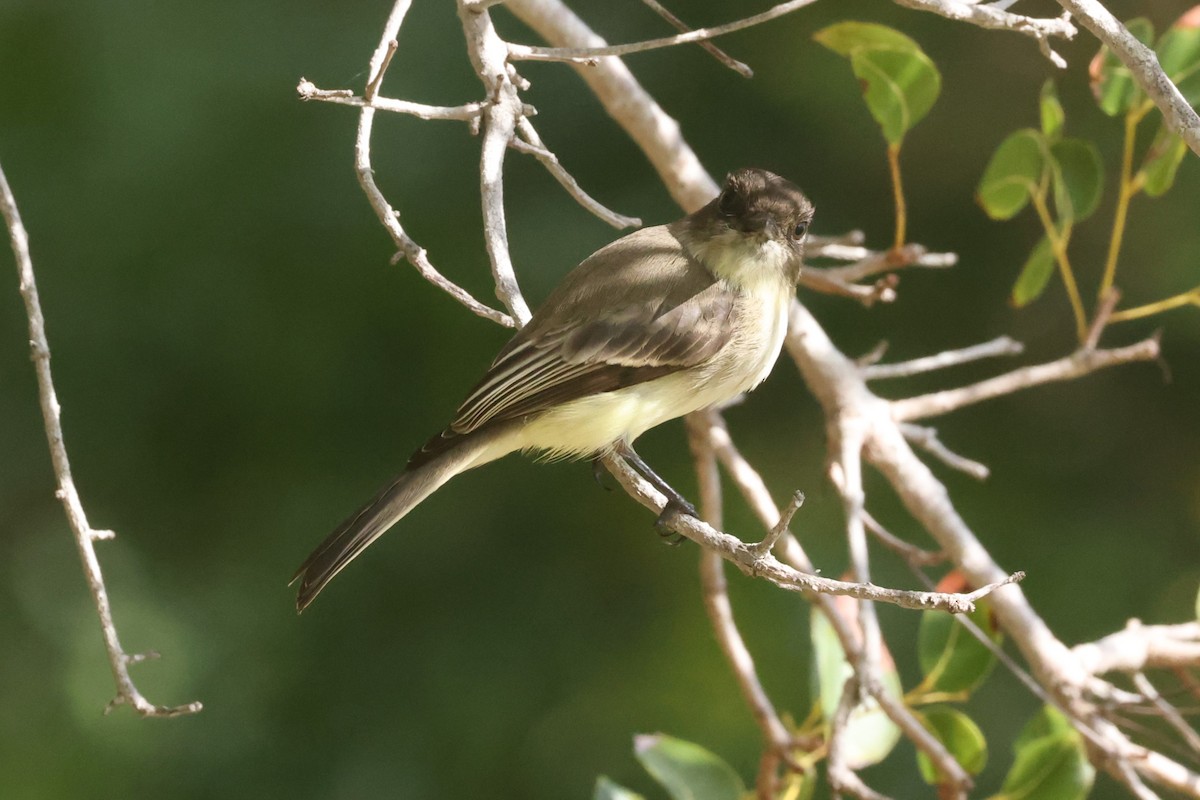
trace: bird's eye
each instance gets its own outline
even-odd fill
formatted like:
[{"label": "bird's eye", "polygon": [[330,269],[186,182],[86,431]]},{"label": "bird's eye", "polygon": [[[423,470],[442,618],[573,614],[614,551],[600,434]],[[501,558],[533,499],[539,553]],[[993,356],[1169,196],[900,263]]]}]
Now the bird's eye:
[{"label": "bird's eye", "polygon": [[738,199],[736,193],[731,189],[727,187],[720,195],[718,199],[718,208],[721,214],[728,216],[733,216],[736,212]]},{"label": "bird's eye", "polygon": [[792,238],[796,240],[803,239],[807,233],[809,225],[809,222],[800,222],[795,227],[792,233]]}]

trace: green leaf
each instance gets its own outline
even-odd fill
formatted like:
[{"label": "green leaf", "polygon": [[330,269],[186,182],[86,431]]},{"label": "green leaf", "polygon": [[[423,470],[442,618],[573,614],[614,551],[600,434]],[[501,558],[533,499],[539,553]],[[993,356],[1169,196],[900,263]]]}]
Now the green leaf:
[{"label": "green leaf", "polygon": [[843,22],[828,27],[814,34],[815,40],[850,60],[852,69],[859,81],[869,111],[880,125],[886,140],[891,144],[899,144],[908,130],[927,114],[940,93],[941,77],[936,67],[915,41],[899,32],[881,25],[857,22]]},{"label": "green leaf", "polygon": [[1103,166],[1098,149],[1092,142],[1076,138],[1069,138],[1053,143],[1049,149],[1056,168],[1054,172],[1056,208],[1059,220],[1063,222],[1075,222],[1085,219],[1094,212],[1099,203],[1103,187]]},{"label": "green leaf", "polygon": [[1176,84],[1189,104],[1196,105],[1200,102],[1200,27],[1187,21],[1186,15],[1178,20],[1163,36],[1155,47],[1162,69]]},{"label": "green leaf", "polygon": [[[967,773],[975,775],[982,771],[987,761],[987,744],[983,733],[973,721],[962,712],[952,707],[939,705],[929,707],[916,713],[922,723],[946,748]],[[931,785],[938,785],[944,780],[925,752],[917,751],[918,766],[924,780]]]},{"label": "green leaf", "polygon": [[[952,693],[971,691],[987,677],[995,663],[995,656],[949,613],[938,611],[924,611],[921,617],[917,646],[919,662],[925,678],[921,685],[922,690]],[[1004,639],[992,616],[989,603],[986,598],[976,602],[975,610],[966,616],[998,644]]]},{"label": "green leaf", "polygon": [[593,794],[593,800],[644,800],[643,796],[617,784],[607,777],[602,775],[597,778]]},{"label": "green leaf", "polygon": [[1045,144],[1042,134],[1031,129],[1021,129],[1009,135],[999,146],[986,167],[977,190],[977,200],[990,217],[1000,220],[1009,219],[1021,210],[1038,190],[1046,171]]},{"label": "green leaf", "polygon": [[1173,185],[1178,168],[1187,152],[1187,145],[1179,135],[1172,133],[1165,125],[1161,125],[1144,158],[1140,171],[1143,181],[1143,189],[1148,196],[1159,197],[1166,193]]},{"label": "green leaf", "polygon": [[[901,737],[900,729],[891,721],[874,700],[868,700],[854,709],[851,713],[844,741],[846,750],[845,757],[851,769],[858,769],[880,762],[889,754]],[[846,681],[853,671],[846,658],[836,634],[825,616],[814,609],[811,616],[811,632],[814,648],[814,671],[820,704],[827,722],[832,719],[838,707]],[[885,691],[899,700],[903,694],[896,668],[887,655],[884,660],[882,677]],[[852,609],[845,616],[853,619],[854,601],[840,599],[844,608]]]},{"label": "green leaf", "polygon": [[1026,261],[1012,290],[1011,303],[1015,308],[1022,308],[1040,297],[1054,272],[1055,262],[1049,239],[1044,234]]},{"label": "green leaf", "polygon": [[643,734],[635,737],[634,744],[635,755],[650,775],[665,788],[673,800],[738,800],[746,790],[741,778],[725,761],[699,745],[662,734]]},{"label": "green leaf", "polygon": [[[1092,91],[1101,109],[1110,116],[1122,115],[1140,103],[1144,95],[1133,79],[1127,67],[1106,47],[1102,47],[1089,65],[1089,72]],[[1132,35],[1148,47],[1154,36],[1153,24],[1145,18],[1137,18],[1123,23]]]},{"label": "green leaf", "polygon": [[1041,130],[1048,141],[1053,142],[1057,141],[1061,136],[1065,120],[1065,113],[1057,95],[1055,83],[1052,79],[1048,79],[1043,85],[1040,96],[1039,103]]},{"label": "green leaf", "polygon": [[1089,794],[1094,778],[1095,772],[1086,755],[1081,736],[1056,709],[1047,705],[1021,732],[1014,744],[1016,758],[1004,782],[1001,793],[992,800],[1083,800]]}]

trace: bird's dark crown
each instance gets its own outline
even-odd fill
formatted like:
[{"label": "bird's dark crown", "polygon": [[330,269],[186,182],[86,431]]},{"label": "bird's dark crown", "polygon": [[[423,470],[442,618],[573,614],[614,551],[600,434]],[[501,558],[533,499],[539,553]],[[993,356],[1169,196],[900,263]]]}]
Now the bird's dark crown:
[{"label": "bird's dark crown", "polygon": [[726,221],[732,227],[747,233],[764,231],[770,226],[776,230],[766,232],[793,238],[802,238],[813,215],[814,207],[798,187],[789,181],[768,171],[756,168],[743,168],[730,173],[726,178],[721,192],[704,210]]}]

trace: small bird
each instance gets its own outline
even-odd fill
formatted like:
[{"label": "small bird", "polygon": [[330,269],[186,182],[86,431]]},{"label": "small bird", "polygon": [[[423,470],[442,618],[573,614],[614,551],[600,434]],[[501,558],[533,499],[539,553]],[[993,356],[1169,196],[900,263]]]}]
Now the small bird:
[{"label": "small bird", "polygon": [[295,573],[291,583],[298,581],[297,611],[303,611],[337,573],[423,500],[456,475],[516,451],[534,451],[547,458],[621,456],[669,498],[664,514],[696,511],[636,455],[631,446],[641,433],[666,421],[726,401],[762,383],[778,358],[786,332],[789,308],[800,273],[804,242],[815,208],[794,184],[765,170],[748,168],[729,173],[717,198],[675,223],[642,229],[601,248],[568,274],[523,328],[503,347],[484,376],[458,409],[452,423],[413,454],[404,470],[322,542]]}]

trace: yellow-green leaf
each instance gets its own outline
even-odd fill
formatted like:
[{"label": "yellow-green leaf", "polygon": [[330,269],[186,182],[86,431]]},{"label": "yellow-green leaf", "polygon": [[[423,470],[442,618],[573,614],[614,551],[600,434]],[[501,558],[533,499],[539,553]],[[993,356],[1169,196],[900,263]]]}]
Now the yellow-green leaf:
[{"label": "yellow-green leaf", "polygon": [[[977,725],[962,712],[949,706],[939,705],[928,707],[917,712],[918,719],[946,748],[967,773],[973,775],[979,774],[986,765],[988,753],[986,739]],[[924,780],[931,785],[938,785],[945,780],[925,752],[917,751],[918,766]]]},{"label": "yellow-green leaf", "polygon": [[1099,203],[1103,187],[1103,166],[1098,149],[1092,142],[1076,138],[1067,138],[1053,143],[1049,149],[1055,165],[1054,175],[1056,208],[1059,221],[1065,223],[1083,220],[1094,212]]},{"label": "yellow-green leaf", "polygon": [[[918,658],[924,677],[921,687],[922,691],[952,693],[967,692],[975,688],[987,677],[995,663],[995,657],[987,647],[980,642],[951,614],[940,611],[926,611],[922,613],[918,635]],[[995,643],[1001,642],[1003,637],[992,616],[989,603],[984,599],[976,602],[975,610],[965,616],[978,626]]]},{"label": "yellow-green leaf", "polygon": [[1187,146],[1180,136],[1171,132],[1165,125],[1161,125],[1145,156],[1140,170],[1143,182],[1142,187],[1146,194],[1152,197],[1157,197],[1166,193],[1173,185],[1178,168],[1187,152]]},{"label": "yellow-green leaf", "polygon": [[992,800],[1081,800],[1087,797],[1093,783],[1095,772],[1087,757],[1081,736],[1056,709],[1047,705],[1021,732],[1014,744],[1015,760],[1006,777],[1000,794]]},{"label": "yellow-green leaf", "polygon": [[1055,265],[1053,252],[1048,238],[1043,236],[1033,250],[1023,266],[1012,291],[1011,304],[1017,308],[1024,307],[1038,298],[1043,292],[1054,270]]},{"label": "yellow-green leaf", "polygon": [[597,778],[593,793],[593,800],[644,800],[643,796],[614,782],[605,775]]},{"label": "yellow-green leaf", "polygon": [[1009,135],[999,146],[986,167],[977,190],[977,200],[988,215],[995,219],[1002,220],[1011,218],[1027,204],[1031,196],[1037,192],[1046,171],[1045,144],[1042,134],[1031,129],[1021,129]]},{"label": "yellow-green leaf", "polygon": [[1043,85],[1040,96],[1039,105],[1041,128],[1042,132],[1048,141],[1055,142],[1061,137],[1065,119],[1065,113],[1057,95],[1054,79],[1048,79]]},{"label": "yellow-green leaf", "polygon": [[655,780],[665,788],[673,800],[739,800],[745,791],[744,783],[734,770],[724,760],[697,744],[663,734],[643,734],[635,737],[635,756]]},{"label": "yellow-green leaf", "polygon": [[[844,740],[844,756],[850,769],[858,769],[881,762],[893,749],[901,737],[900,730],[874,700],[867,700],[857,706],[851,713]],[[811,633],[814,649],[813,666],[820,704],[827,723],[832,719],[839,704],[846,681],[852,671],[836,634],[825,616],[814,609],[811,616]],[[884,689],[899,701],[903,693],[897,672],[888,655],[882,674]],[[853,600],[845,599],[843,606],[851,611],[844,616],[853,618]]]},{"label": "yellow-green leaf", "polygon": [[1180,17],[1163,36],[1155,47],[1162,69],[1177,86],[1189,104],[1194,105],[1200,102],[1200,13],[1196,7]]},{"label": "yellow-green leaf", "polygon": [[815,40],[850,60],[852,70],[859,81],[868,109],[881,127],[886,140],[891,144],[899,144],[908,130],[927,114],[940,93],[941,78],[937,68],[914,40],[895,30],[874,23],[844,22],[827,27],[813,36]]}]

